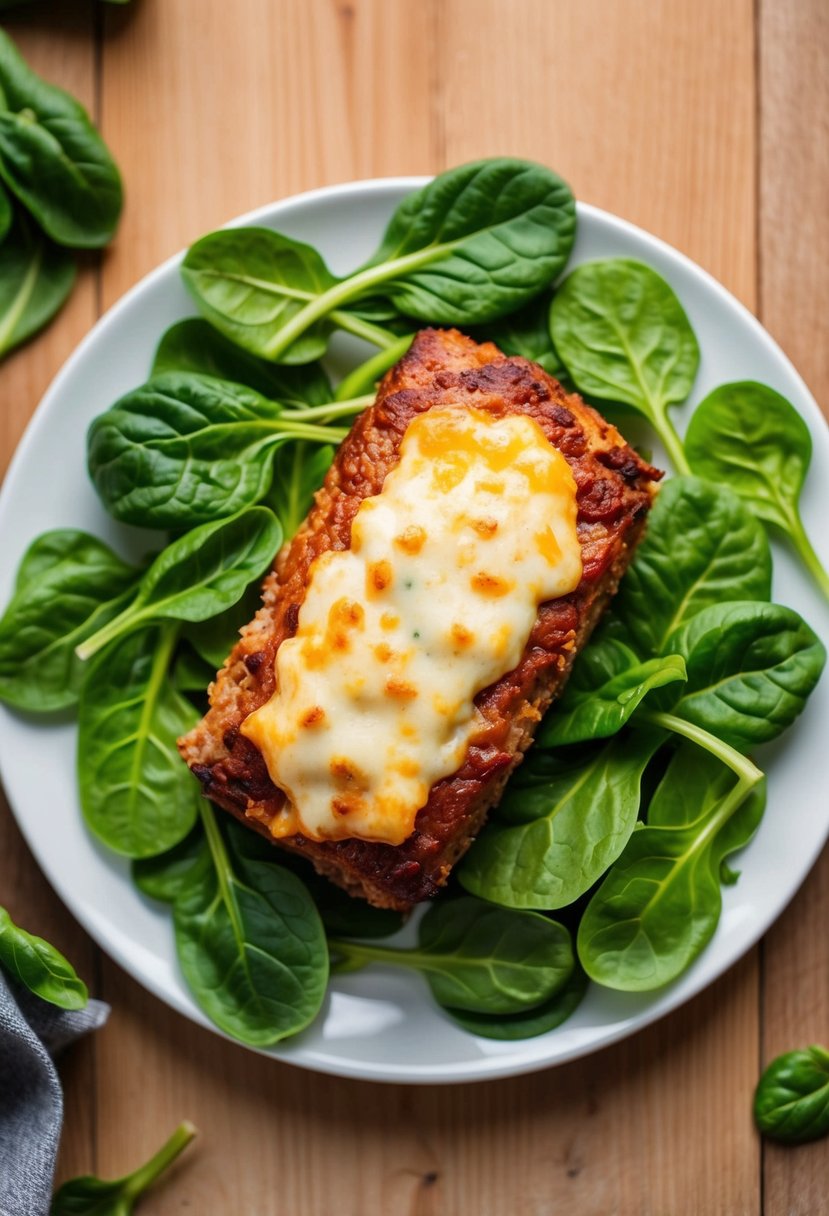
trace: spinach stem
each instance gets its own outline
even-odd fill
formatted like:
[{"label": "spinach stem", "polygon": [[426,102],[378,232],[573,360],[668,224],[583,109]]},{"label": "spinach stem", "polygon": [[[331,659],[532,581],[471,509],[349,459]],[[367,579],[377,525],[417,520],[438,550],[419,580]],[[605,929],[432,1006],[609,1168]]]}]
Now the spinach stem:
[{"label": "spinach stem", "polygon": [[124,1181],[123,1193],[131,1198],[137,1198],[171,1165],[197,1134],[197,1128],[189,1121],[183,1121],[176,1129],[168,1140],[156,1154],[144,1165],[128,1176]]},{"label": "spinach stem", "polygon": [[[278,434],[288,434],[295,437],[321,443],[340,442],[348,432],[343,428],[330,428],[317,425],[304,421],[310,416],[305,410],[294,412],[287,411],[279,415],[272,429]],[[331,416],[331,407],[327,405],[320,408],[321,416]],[[359,404],[354,412],[364,407]],[[349,405],[354,409],[354,402]],[[309,410],[318,408],[309,407]]]},{"label": "spinach stem", "polygon": [[763,776],[762,772],[751,760],[711,733],[673,714],[651,710],[645,708],[639,710],[632,724],[646,724],[662,728],[685,737],[715,756],[735,772],[740,779],[748,783],[750,788],[761,780]]},{"label": "spinach stem", "polygon": [[[330,315],[342,305],[360,295],[368,293],[371,288],[426,265],[450,252],[454,246],[452,242],[432,246],[426,249],[366,268],[337,283],[304,306],[275,334],[265,351],[267,357],[274,360],[292,345],[309,327],[322,318]],[[363,328],[371,324],[357,320]],[[348,314],[353,323],[354,318]]]},{"label": "spinach stem", "polygon": [[350,416],[358,413],[375,402],[375,394],[371,393],[360,396],[349,396],[345,399],[337,397],[332,402],[316,406],[311,406],[293,410],[287,410],[280,415],[281,419],[301,421],[309,419],[321,419],[325,420]]},{"label": "spinach stem", "polygon": [[679,475],[691,475],[691,469],[686,456],[682,442],[677,432],[664,409],[653,409],[653,424],[664,446],[675,471]]},{"label": "spinach stem", "polygon": [[794,512],[790,524],[790,534],[797,552],[806,568],[827,600],[829,600],[829,575],[823,566],[814,549],[798,514]]},{"label": "spinach stem", "polygon": [[354,369],[341,381],[335,392],[335,400],[344,401],[365,392],[373,392],[377,382],[408,350],[414,335],[407,334]]},{"label": "spinach stem", "polygon": [[372,344],[383,349],[391,347],[397,343],[395,334],[356,315],[347,311],[335,310],[330,315],[330,319],[341,329],[367,341]]}]

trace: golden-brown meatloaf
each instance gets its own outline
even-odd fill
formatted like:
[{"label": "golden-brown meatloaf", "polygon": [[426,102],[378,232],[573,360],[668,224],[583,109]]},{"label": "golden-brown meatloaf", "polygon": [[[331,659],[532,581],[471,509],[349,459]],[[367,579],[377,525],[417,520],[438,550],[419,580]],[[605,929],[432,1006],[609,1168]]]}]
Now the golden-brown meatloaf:
[{"label": "golden-brown meatloaf", "polygon": [[644,463],[612,426],[532,362],[503,356],[492,343],[479,345],[457,332],[427,329],[417,335],[408,354],[383,378],[375,405],[361,414],[343,443],[308,516],[295,538],[284,546],[264,584],[262,608],[245,630],[210,690],[211,709],[199,725],[180,741],[181,754],[203,785],[205,795],[268,837],[268,824],[284,804],[284,795],[271,781],[261,754],[239,731],[240,723],[273,695],[276,650],[295,631],[312,561],[324,551],[349,548],[352,521],[362,499],[379,493],[387,473],[395,465],[404,432],[414,415],[440,405],[467,403],[501,414],[525,414],[536,420],[550,442],[566,457],[576,481],[583,578],[574,593],[542,605],[519,666],[476,696],[475,702],[489,726],[475,738],[459,771],[433,786],[427,803],[418,813],[414,832],[400,847],[355,839],[317,843],[297,834],[274,842],[310,858],[316,869],[351,893],[378,905],[405,910],[435,894],[481,827],[530,742],[540,718],[563,687],[573,661],[615,591],[641,533],[659,472]]}]

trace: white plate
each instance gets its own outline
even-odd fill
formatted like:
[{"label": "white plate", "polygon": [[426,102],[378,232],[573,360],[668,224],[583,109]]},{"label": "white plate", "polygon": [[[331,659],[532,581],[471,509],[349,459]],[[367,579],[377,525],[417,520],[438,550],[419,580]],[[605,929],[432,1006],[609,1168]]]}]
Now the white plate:
[{"label": "white plate", "polygon": [[[801,720],[778,742],[758,754],[769,775],[768,808],[760,831],[740,862],[743,873],[736,887],[725,889],[723,916],[713,941],[682,979],[656,995],[628,995],[592,988],[577,1013],[558,1030],[515,1044],[470,1037],[441,1016],[418,977],[384,967],[333,980],[323,1012],[310,1030],[269,1054],[303,1067],[360,1078],[415,1083],[464,1081],[518,1074],[571,1059],[622,1038],[680,1005],[731,966],[764,932],[797,890],[825,841],[829,812],[822,786],[829,715],[829,680],[823,679]],[[96,533],[126,552],[137,540],[106,517],[85,474],[85,431],[91,419],[147,377],[155,345],[167,326],[195,311],[180,281],[176,256],[141,281],[99,322],[53,382],[18,449],[0,498],[0,603],[6,603],[21,553],[39,532],[59,526],[75,526]],[[75,791],[75,727],[70,721],[46,724],[0,709],[0,768],[16,819],[47,878],[92,937],[139,982],[191,1020],[210,1026],[189,996],[176,965],[169,911],[145,899],[131,886],[126,863],[101,849],[84,828]],[[578,238],[570,265],[592,258],[621,255],[643,259],[669,280],[686,309],[700,341],[702,362],[693,397],[694,403],[723,380],[750,378],[768,383],[790,399],[809,423],[816,449],[802,508],[806,524],[825,563],[829,557],[829,441],[819,410],[792,366],[754,318],[714,280],[677,252],[626,222],[580,204]],[[268,225],[318,246],[335,272],[344,273],[372,253],[393,207],[425,178],[399,178],[351,184],[304,194],[244,216],[236,223]],[[829,611],[787,550],[775,547],[774,598],[798,609],[822,637],[829,637]],[[691,408],[675,411],[683,430]]]}]

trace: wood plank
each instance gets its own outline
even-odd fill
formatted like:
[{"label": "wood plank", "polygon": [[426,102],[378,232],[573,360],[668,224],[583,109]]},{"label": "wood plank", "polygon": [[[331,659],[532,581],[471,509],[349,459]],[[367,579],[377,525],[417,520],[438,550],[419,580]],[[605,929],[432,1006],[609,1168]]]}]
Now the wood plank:
[{"label": "wood plank", "polygon": [[[0,478],[4,473],[24,429],[50,381],[96,319],[97,255],[82,255],[82,270],[70,300],[51,326],[0,364]],[[20,924],[52,942],[67,955],[93,991],[96,981],[98,952],[45,881],[29,851],[0,792],[0,853],[2,876],[2,903]],[[3,15],[3,25],[34,70],[70,91],[93,113],[95,108],[95,55],[92,4],[84,3],[50,12],[48,21],[34,10]],[[89,1039],[68,1052],[60,1066],[65,1088],[65,1125],[61,1148],[60,1174],[89,1171],[95,1159],[94,1062],[95,1042]]]},{"label": "wood plank", "polygon": [[[104,270],[104,298],[110,302],[163,256],[229,216],[291,191],[353,176],[434,169],[475,156],[508,151],[545,160],[568,176],[580,195],[641,223],[695,256],[749,303],[754,303],[753,26],[748,0],[604,4],[597,0],[553,7],[538,0],[427,0],[423,3],[237,0],[231,22],[224,0],[200,0],[196,26],[187,0],[143,0],[129,16],[109,14],[103,78],[104,131],[126,171],[130,199],[120,239]],[[110,963],[105,964],[105,990],[117,1013],[99,1041],[100,1165],[113,1175],[149,1153],[180,1118],[188,1116],[204,1127],[199,1155],[144,1204],[148,1216],[188,1205],[203,1214],[254,1211],[445,1214],[660,1213],[671,1210],[715,1216],[759,1212],[758,1153],[746,1106],[758,1054],[756,960],[752,956],[687,1008],[629,1042],[564,1069],[491,1085],[418,1089],[381,1087],[310,1075],[260,1060],[193,1027],[157,1003]]]},{"label": "wood plank", "polygon": [[[796,365],[829,417],[829,349],[820,336],[829,307],[829,282],[824,270],[829,258],[829,229],[826,216],[829,175],[829,10],[821,0],[802,0],[787,6],[764,0],[760,5],[760,234],[761,318]],[[762,1065],[781,1052],[817,1041],[826,1044],[829,1021],[829,968],[825,946],[826,925],[829,921],[829,851],[824,853],[803,889],[763,942],[763,1012]],[[764,1150],[764,1211],[767,1216],[817,1216],[825,1210],[829,1159],[829,1139],[794,1150],[767,1144]]]}]

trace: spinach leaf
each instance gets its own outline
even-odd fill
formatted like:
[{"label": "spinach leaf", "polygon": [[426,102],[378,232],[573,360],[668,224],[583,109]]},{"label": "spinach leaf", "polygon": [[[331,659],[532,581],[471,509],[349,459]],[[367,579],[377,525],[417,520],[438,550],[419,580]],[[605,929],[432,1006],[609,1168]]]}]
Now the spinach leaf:
[{"label": "spinach leaf", "polygon": [[556,380],[567,382],[567,372],[553,345],[549,323],[551,295],[545,292],[525,306],[496,321],[479,327],[470,334],[477,341],[491,341],[506,355],[523,357],[538,364]]},{"label": "spinach leaf", "polygon": [[800,714],[823,669],[827,652],[820,641],[797,613],[782,605],[735,601],[705,609],[674,633],[668,645],[686,659],[687,681],[678,700],[668,688],[656,696],[671,713],[710,732],[729,745],[742,751],[777,737]]},{"label": "spinach leaf", "polygon": [[259,576],[272,561],[281,543],[281,527],[272,512],[263,507],[256,507],[225,520],[202,525],[171,542],[154,560],[140,582],[135,598],[127,608],[75,650],[81,659],[86,660],[114,639],[144,624],[162,620],[202,621],[223,611],[237,602],[253,579]]},{"label": "spinach leaf", "polygon": [[0,181],[0,243],[4,240],[11,226],[13,219],[13,212],[11,200],[7,192]]},{"label": "spinach leaf", "polygon": [[627,404],[645,415],[657,431],[678,474],[689,472],[682,445],[667,414],[670,406],[688,398],[699,364],[699,348],[690,323],[675,293],[664,279],[644,263],[629,259],[616,258],[585,263],[574,270],[559,287],[551,304],[550,323],[554,346],[577,388],[597,399]]},{"label": "spinach leaf", "polygon": [[618,737],[577,757],[533,753],[509,785],[497,812],[497,817],[477,839],[461,864],[458,876],[465,889],[482,898],[512,908],[555,909],[569,905],[591,887],[621,853],[633,831],[639,811],[641,775],[663,738],[659,733],[638,732],[629,738]]},{"label": "spinach leaf", "polygon": [[176,845],[165,852],[153,856],[134,859],[131,863],[131,872],[134,883],[142,893],[157,901],[170,904],[174,903],[188,876],[197,864],[203,863],[208,847],[201,824],[197,823],[193,830]]},{"label": "spinach leaf", "polygon": [[122,207],[122,190],[119,172],[84,108],[65,91],[44,81],[28,67],[9,37],[0,30],[0,175],[8,188],[22,202],[49,237],[60,244],[84,248],[104,246],[114,234]]},{"label": "spinach leaf", "polygon": [[89,999],[87,989],[65,957],[50,943],[21,929],[14,923],[6,910],[0,906],[0,963],[13,978],[42,999],[63,1009],[76,1010],[84,1007]]},{"label": "spinach leaf", "polygon": [[22,560],[12,598],[0,622],[0,699],[17,708],[41,713],[65,708],[76,703],[84,666],[75,655],[75,647],[122,609],[135,587],[140,573],[123,561],[98,539],[78,530],[60,529],[43,534],[32,543]]},{"label": "spinach leaf", "polygon": [[344,432],[290,419],[278,404],[241,385],[191,373],[168,373],[127,394],[92,423],[88,438],[88,470],[91,478],[107,510],[120,521],[146,527],[184,528],[231,515],[259,501],[269,490],[273,474],[273,452],[278,445],[296,437],[326,443],[341,438]]},{"label": "spinach leaf", "polygon": [[771,556],[766,535],[745,504],[729,490],[694,477],[679,477],[670,479],[660,491],[649,519],[647,532],[624,579],[602,634],[626,641],[642,659],[663,653],[673,632],[702,609],[733,599],[768,600],[771,588]]},{"label": "spinach leaf", "polygon": [[687,744],[678,750],[652,800],[647,826],[639,825],[589,903],[578,929],[578,957],[590,978],[608,987],[626,991],[652,991],[679,977],[712,937],[721,913],[720,867],[723,858],[749,842],[759,824],[765,804],[765,782],[757,770],[737,779],[714,757]]},{"label": "spinach leaf", "polygon": [[205,661],[193,646],[186,646],[179,649],[174,659],[172,669],[172,680],[175,687],[178,691],[187,694],[206,694],[208,686],[214,679],[216,674],[216,666]]},{"label": "spinach leaf", "polygon": [[144,1165],[127,1176],[111,1181],[103,1180],[91,1175],[82,1176],[65,1182],[54,1195],[49,1216],[131,1216],[135,1204],[147,1190],[184,1150],[197,1133],[196,1128],[188,1122],[183,1122],[159,1151]]},{"label": "spinach leaf", "polygon": [[215,672],[221,668],[239,638],[241,629],[249,623],[262,605],[261,580],[257,578],[246,589],[240,600],[225,611],[203,621],[187,624],[183,631],[183,635],[203,661]]},{"label": "spinach leaf", "polygon": [[685,664],[681,655],[672,654],[640,662],[629,648],[615,639],[609,637],[595,641],[578,657],[564,693],[543,721],[537,740],[543,746],[563,746],[611,736],[622,728],[650,691],[686,679]]},{"label": "spinach leaf", "polygon": [[829,1134],[829,1053],[821,1046],[814,1045],[806,1049],[787,1052],[774,1059],[763,1072],[755,1093],[753,1108],[755,1121],[760,1131],[771,1138],[786,1143],[803,1143]]},{"label": "spinach leaf", "polygon": [[200,796],[198,784],[178,756],[175,741],[199,719],[195,709],[176,691],[168,675],[176,638],[177,625],[139,629],[102,650],[91,663],[80,695],[77,764],[81,807],[87,826],[97,838],[119,854],[137,858],[163,853],[183,839],[195,824]]},{"label": "spinach leaf", "polygon": [[562,987],[545,1001],[527,1012],[499,1016],[485,1013],[475,1013],[447,1008],[445,1012],[465,1030],[480,1037],[503,1041],[516,1041],[539,1036],[556,1028],[568,1019],[581,1003],[588,987],[588,979],[582,968],[576,962],[570,977]]},{"label": "spinach leaf", "polygon": [[[320,357],[334,324],[358,333],[357,318],[343,307],[362,297],[386,296],[401,313],[432,324],[471,324],[494,320],[526,303],[552,281],[567,261],[575,233],[575,204],[568,186],[549,169],[524,161],[498,157],[451,169],[405,199],[397,209],[373,258],[347,278],[335,280],[315,250],[275,233],[254,229],[211,234],[190,249],[184,263],[185,278],[207,318],[241,345],[267,358],[294,363]],[[363,335],[385,347],[397,341],[394,334],[373,338],[362,319]]]},{"label": "spinach leaf", "polygon": [[333,394],[330,382],[320,363],[309,363],[298,368],[274,364],[258,358],[230,340],[202,318],[189,318],[174,325],[165,332],[156,351],[151,372],[151,379],[174,372],[189,372],[243,384],[288,409],[301,409],[306,406],[322,405],[332,400]]},{"label": "spinach leaf", "polygon": [[234,343],[254,355],[274,360],[278,353],[285,364],[304,364],[322,357],[335,323],[325,315],[303,330],[283,350],[275,351],[275,337],[303,310],[309,301],[322,297],[337,281],[315,248],[265,228],[251,227],[218,231],[199,239],[188,251],[181,269],[184,281],[207,320]]},{"label": "spinach leaf", "polygon": [[292,539],[311,507],[316,490],[320,488],[333,459],[335,450],[331,445],[320,446],[301,441],[292,441],[278,448],[274,462],[273,485],[266,501],[279,519],[285,540]]},{"label": "spinach leaf", "polygon": [[469,897],[433,902],[419,924],[419,947],[407,950],[337,939],[328,941],[332,955],[360,964],[372,961],[410,967],[424,973],[437,1003],[455,1009],[494,1014],[512,1014],[537,1006],[562,987],[571,974],[574,963],[569,933],[558,923],[533,912],[518,912],[497,908]]},{"label": "spinach leaf", "polygon": [[769,387],[755,382],[745,381],[722,385],[709,394],[694,412],[685,440],[685,451],[692,469],[701,476],[728,485],[746,501],[754,514],[788,534],[805,565],[825,594],[829,597],[829,577],[820,562],[805,531],[799,512],[799,500],[811,459],[812,443],[808,427],[789,401]]},{"label": "spinach leaf", "polygon": [[393,344],[386,347],[347,374],[339,384],[334,395],[336,401],[345,401],[359,396],[363,394],[376,393],[378,383],[382,378],[408,351],[414,335],[408,331]]},{"label": "spinach leaf", "polygon": [[234,1038],[253,1046],[268,1046],[305,1028],[316,1017],[324,997],[328,978],[328,957],[322,922],[304,885],[284,867],[246,856],[248,830],[228,823],[222,833],[212,811],[204,804],[202,814],[209,851],[185,876],[174,904],[174,920],[178,955],[184,976],[197,1003],[218,1027]]},{"label": "spinach leaf", "polygon": [[46,325],[64,304],[74,285],[76,269],[73,257],[48,240],[28,222],[22,214],[18,214],[0,247],[0,357],[10,352]]}]

